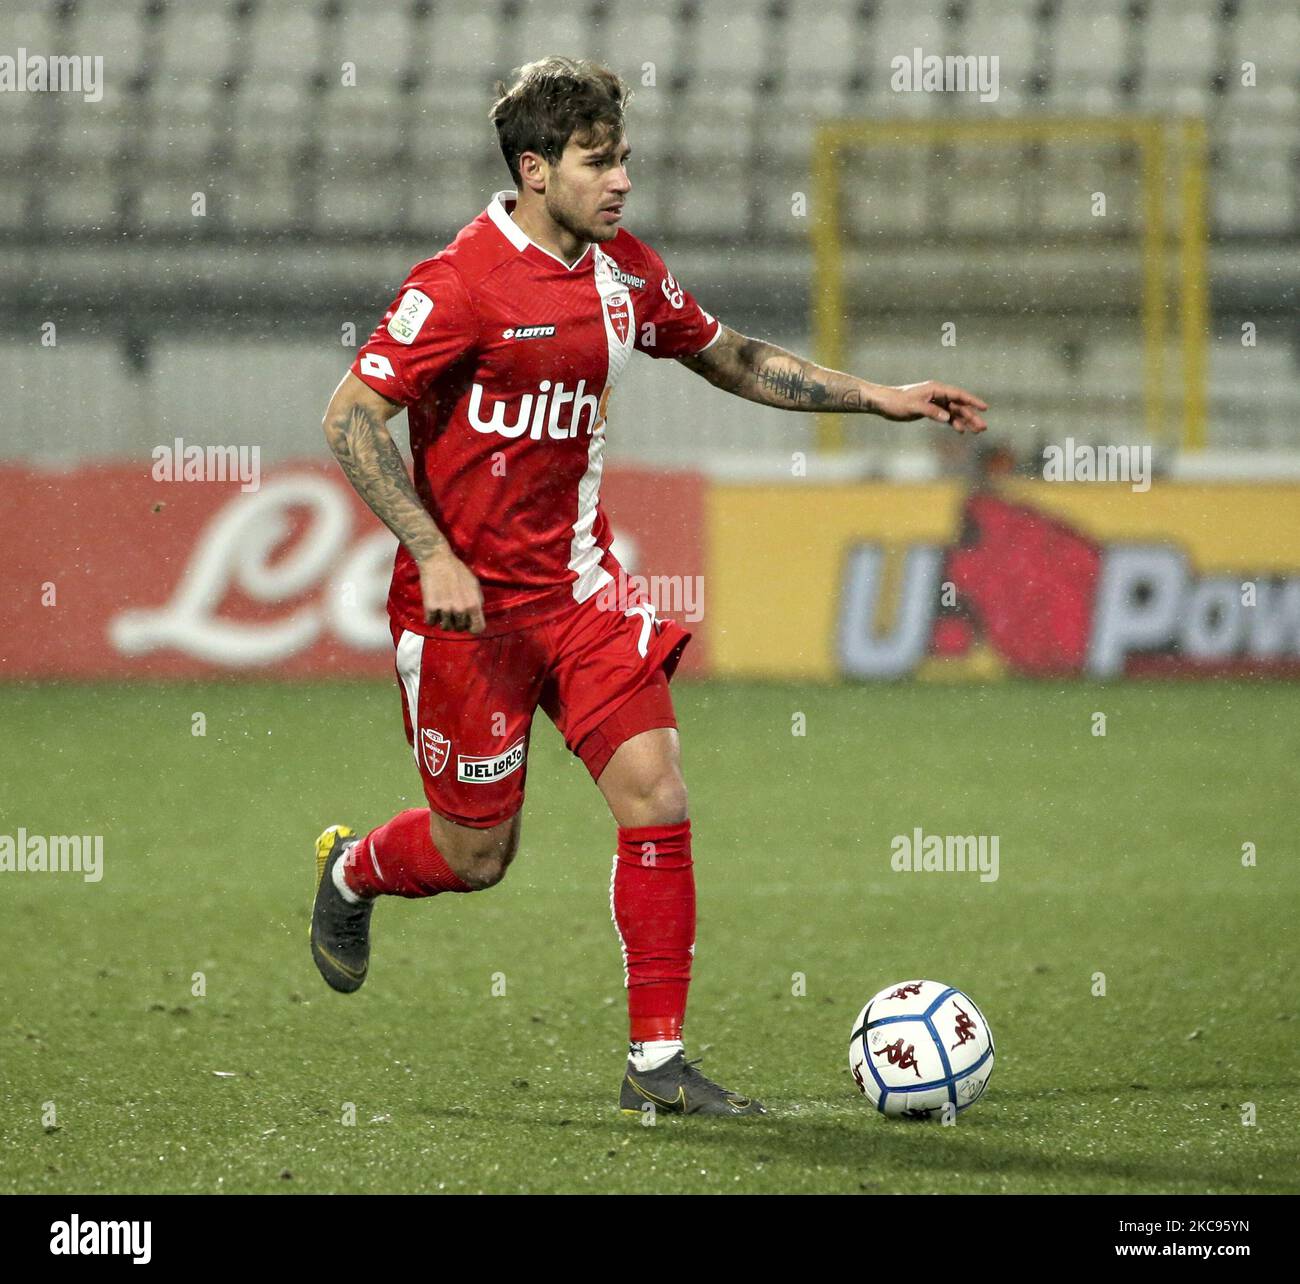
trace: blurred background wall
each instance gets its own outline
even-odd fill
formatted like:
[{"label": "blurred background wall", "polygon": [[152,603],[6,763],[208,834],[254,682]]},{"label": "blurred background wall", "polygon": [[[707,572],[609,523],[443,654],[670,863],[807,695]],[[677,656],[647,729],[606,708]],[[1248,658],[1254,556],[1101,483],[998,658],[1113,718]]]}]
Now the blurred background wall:
[{"label": "blurred background wall", "polygon": [[[1070,126],[1115,116],[1195,117],[1208,124],[1209,445],[1225,449],[1295,447],[1299,381],[1296,289],[1300,265],[1300,13],[1288,0],[731,0],[727,3],[591,0],[6,0],[3,49],[103,55],[104,95],[0,93],[0,269],[4,454],[9,457],[129,456],[174,433],[260,443],[269,459],[318,453],[317,413],[350,357],[345,324],[364,339],[410,264],[436,251],[510,182],[486,117],[496,79],[552,50],[604,59],[633,85],[630,229],[652,241],[705,306],[732,325],[804,351],[814,345],[811,225],[834,218],[850,255],[846,366],[882,383],[941,376],[973,386],[997,405],[1000,440],[1026,443],[1045,432],[1137,433],[1142,374],[1137,324],[1142,214],[1134,148],[1069,143]],[[636,361],[619,390],[610,441],[612,458],[660,463],[723,455],[721,463],[813,445],[813,421],[721,398],[679,370]],[[881,121],[1058,118],[1064,131],[1048,144],[875,147],[848,170],[842,206],[818,209],[813,190],[817,122],[845,116]],[[898,91],[892,60],[913,52],[998,58],[997,94]],[[850,426],[848,446],[916,445],[918,432],[863,420]],[[56,323],[58,347],[35,347],[41,324]],[[956,325],[956,345],[941,347],[942,322]],[[1172,195],[1165,215],[1173,235],[1179,211]],[[1104,217],[1090,203],[1095,191],[1109,197]]]}]

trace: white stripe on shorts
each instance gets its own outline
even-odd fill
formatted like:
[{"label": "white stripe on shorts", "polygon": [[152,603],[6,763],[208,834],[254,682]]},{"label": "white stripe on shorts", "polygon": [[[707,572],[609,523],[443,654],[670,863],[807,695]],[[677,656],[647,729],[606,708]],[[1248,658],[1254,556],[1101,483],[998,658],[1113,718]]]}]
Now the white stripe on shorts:
[{"label": "white stripe on shorts", "polygon": [[396,668],[404,689],[408,713],[413,731],[412,746],[415,759],[418,767],[420,761],[419,708],[419,697],[423,650],[425,640],[423,636],[404,629],[396,646]]}]

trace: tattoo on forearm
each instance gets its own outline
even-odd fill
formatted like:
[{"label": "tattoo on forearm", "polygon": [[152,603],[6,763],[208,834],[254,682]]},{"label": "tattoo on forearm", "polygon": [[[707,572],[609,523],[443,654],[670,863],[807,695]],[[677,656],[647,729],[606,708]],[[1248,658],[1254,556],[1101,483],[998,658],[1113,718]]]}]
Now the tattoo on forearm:
[{"label": "tattoo on forearm", "polygon": [[685,363],[710,380],[715,386],[753,401],[785,409],[823,411],[873,412],[878,408],[865,391],[861,380],[840,372],[826,369],[772,344],[739,335],[731,346],[711,358],[705,354]]},{"label": "tattoo on forearm", "polygon": [[386,524],[418,562],[445,546],[446,541],[418,497],[402,456],[383,422],[363,405],[353,405],[327,421],[326,434],[330,447],[352,485],[378,517]]},{"label": "tattoo on forearm", "polygon": [[875,406],[864,395],[860,381],[848,375],[821,367],[812,362],[770,345],[763,345],[767,349],[751,369],[751,375],[764,395],[762,399],[768,404],[789,408],[838,411],[871,411]]},{"label": "tattoo on forearm", "polygon": [[773,400],[820,407],[827,401],[828,393],[824,383],[807,377],[802,369],[779,365],[773,362],[764,365],[755,372],[760,385]]}]

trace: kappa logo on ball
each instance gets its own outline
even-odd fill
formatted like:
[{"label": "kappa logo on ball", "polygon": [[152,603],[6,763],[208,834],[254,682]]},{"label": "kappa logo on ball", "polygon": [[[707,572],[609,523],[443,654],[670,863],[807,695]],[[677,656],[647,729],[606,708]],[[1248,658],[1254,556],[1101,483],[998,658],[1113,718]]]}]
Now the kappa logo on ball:
[{"label": "kappa logo on ball", "polygon": [[958,1036],[957,1042],[951,1045],[948,1050],[952,1051],[976,1037],[977,1028],[971,1016],[963,1010],[954,1002],[953,1006],[957,1009],[958,1015],[955,1022],[954,1031]]},{"label": "kappa logo on ball", "polygon": [[906,1000],[909,996],[919,996],[921,988],[921,983],[909,983],[897,988],[885,997],[902,1000]]},{"label": "kappa logo on ball", "polygon": [[398,342],[407,345],[412,344],[434,307],[434,301],[420,290],[412,288],[406,291],[393,315],[388,322],[387,329],[390,336]]},{"label": "kappa logo on ball", "polygon": [[902,1037],[873,1051],[873,1055],[878,1057],[884,1055],[890,1064],[896,1066],[901,1070],[911,1069],[917,1078],[921,1077],[920,1070],[915,1055],[914,1045],[909,1043],[904,1049]]},{"label": "kappa logo on ball", "polygon": [[425,765],[430,775],[436,777],[444,768],[449,756],[450,740],[436,729],[424,728],[421,731],[421,744]]},{"label": "kappa logo on ball", "polygon": [[493,783],[510,775],[523,764],[526,752],[525,741],[521,738],[500,754],[493,756],[476,756],[458,755],[458,781],[465,783]]}]

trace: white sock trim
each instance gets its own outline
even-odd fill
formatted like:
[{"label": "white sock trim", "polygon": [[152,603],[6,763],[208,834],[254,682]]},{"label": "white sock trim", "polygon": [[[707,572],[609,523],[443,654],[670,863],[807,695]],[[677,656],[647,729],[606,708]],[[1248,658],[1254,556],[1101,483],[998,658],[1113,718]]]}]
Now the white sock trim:
[{"label": "white sock trim", "polygon": [[645,1073],[659,1068],[684,1048],[682,1040],[663,1040],[629,1044],[629,1058],[638,1072]]},{"label": "white sock trim", "polygon": [[331,876],[335,887],[343,898],[350,904],[359,904],[363,902],[364,898],[353,891],[347,884],[344,878],[344,865],[350,859],[355,848],[355,843],[342,858],[336,861],[332,867]]}]

